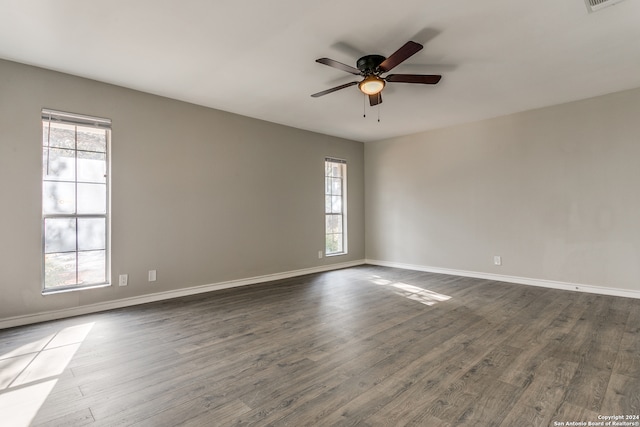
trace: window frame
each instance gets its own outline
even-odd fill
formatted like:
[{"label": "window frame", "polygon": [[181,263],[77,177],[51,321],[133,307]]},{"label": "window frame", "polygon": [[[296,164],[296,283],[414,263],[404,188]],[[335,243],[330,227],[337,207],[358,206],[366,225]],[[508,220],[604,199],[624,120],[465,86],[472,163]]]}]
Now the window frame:
[{"label": "window frame", "polygon": [[[59,111],[43,108],[41,114],[41,150],[42,154],[41,175],[41,268],[41,283],[43,295],[102,287],[111,286],[110,264],[111,260],[111,151],[111,120],[109,119]],[[47,253],[46,244],[46,221],[50,219],[64,219],[75,220],[75,249],[71,251],[48,252],[52,253],[75,253],[75,283],[61,286],[47,286],[46,261]],[[74,175],[73,180],[47,180],[44,163],[44,149],[52,149],[48,136],[44,135],[46,123],[74,126],[74,148],[62,148],[74,152]],[[78,261],[80,253],[101,250],[103,249],[80,249],[78,223],[80,219],[104,219],[104,281],[85,283],[78,283],[80,271]],[[103,154],[99,151],[78,149],[78,127],[91,128],[105,130],[105,149],[104,153],[105,169],[104,183],[80,180],[78,176],[78,153],[95,154]],[[68,182],[74,184],[74,213],[45,213],[45,182]],[[104,213],[78,213],[78,184],[104,185],[105,197],[105,206]],[[47,155],[51,154],[50,150]]]},{"label": "window frame", "polygon": [[[344,255],[348,254],[347,204],[347,186],[348,182],[347,177],[347,161],[344,159],[326,156],[324,163],[324,180],[325,192],[324,190],[325,200],[324,230],[325,242],[324,249],[325,257],[330,257]],[[341,212],[337,213],[334,212],[332,207],[328,213],[327,202],[327,198],[335,195],[331,192],[327,192],[328,185],[327,182],[328,179],[335,179],[334,175],[328,175],[328,164],[340,164],[341,172]],[[342,233],[341,231],[342,243],[342,251],[328,252],[327,236],[339,233],[330,233],[328,229],[328,225],[327,217],[338,215],[341,217]]]}]

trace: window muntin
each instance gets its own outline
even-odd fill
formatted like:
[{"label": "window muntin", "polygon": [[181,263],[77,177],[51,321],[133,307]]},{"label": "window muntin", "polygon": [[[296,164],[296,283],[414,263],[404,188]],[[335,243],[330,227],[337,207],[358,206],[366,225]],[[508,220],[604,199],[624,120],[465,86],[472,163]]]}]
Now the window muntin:
[{"label": "window muntin", "polygon": [[109,284],[108,200],[108,152],[110,140],[110,120],[48,110],[42,110],[43,141],[42,174],[42,216],[43,286],[44,292],[72,289]]},{"label": "window muntin", "polygon": [[325,253],[327,256],[334,255],[338,255],[347,253],[346,229],[346,171],[347,165],[345,160],[329,158],[325,158]]}]

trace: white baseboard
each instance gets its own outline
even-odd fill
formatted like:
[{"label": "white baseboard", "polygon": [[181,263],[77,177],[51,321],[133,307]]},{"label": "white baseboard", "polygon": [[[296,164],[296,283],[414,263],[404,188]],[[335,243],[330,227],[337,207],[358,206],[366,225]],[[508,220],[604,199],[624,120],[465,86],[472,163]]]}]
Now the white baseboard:
[{"label": "white baseboard", "polygon": [[225,289],[273,281],[322,272],[363,265],[365,260],[352,261],[285,272],[223,282],[162,292],[117,300],[34,314],[0,319],[0,329],[8,328],[81,315],[104,311],[180,297]]},{"label": "white baseboard", "polygon": [[466,277],[470,277],[505,282],[564,290],[581,292],[640,299],[640,291],[589,285],[555,281],[543,279],[538,279],[471,271],[459,270],[392,262],[367,259],[366,264],[397,268]]}]

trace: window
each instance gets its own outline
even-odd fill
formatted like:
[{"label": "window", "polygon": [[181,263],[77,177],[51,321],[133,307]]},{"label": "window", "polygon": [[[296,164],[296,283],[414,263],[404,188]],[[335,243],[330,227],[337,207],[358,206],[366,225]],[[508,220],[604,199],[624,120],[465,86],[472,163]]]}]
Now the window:
[{"label": "window", "polygon": [[347,253],[346,230],[346,170],[347,166],[346,161],[338,159],[325,158],[325,251],[326,255],[335,255]]},{"label": "window", "polygon": [[109,225],[108,156],[111,124],[110,120],[48,110],[42,110],[43,148],[42,167],[42,218],[43,282],[44,292],[72,289],[109,284],[109,270],[108,229]]}]

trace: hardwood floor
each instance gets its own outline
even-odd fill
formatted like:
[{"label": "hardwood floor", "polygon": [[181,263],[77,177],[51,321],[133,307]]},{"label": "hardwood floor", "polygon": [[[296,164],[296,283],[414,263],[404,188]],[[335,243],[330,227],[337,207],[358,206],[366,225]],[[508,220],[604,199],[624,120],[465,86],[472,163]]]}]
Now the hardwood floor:
[{"label": "hardwood floor", "polygon": [[640,414],[640,300],[612,297],[372,266],[364,266],[172,300],[58,321],[0,331],[0,424],[48,426],[166,426],[303,425],[420,426],[546,426],[578,421],[599,422],[599,416]]}]

